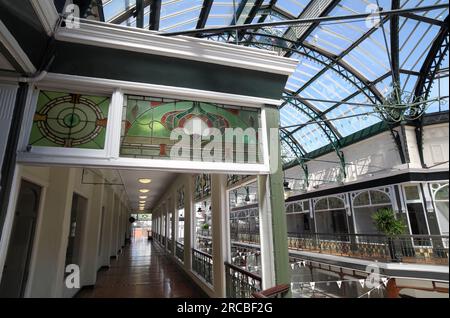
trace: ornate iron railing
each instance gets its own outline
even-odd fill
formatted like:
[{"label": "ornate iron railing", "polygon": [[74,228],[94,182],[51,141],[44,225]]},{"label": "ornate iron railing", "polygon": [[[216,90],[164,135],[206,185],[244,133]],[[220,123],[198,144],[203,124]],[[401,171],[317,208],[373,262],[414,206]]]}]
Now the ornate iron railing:
[{"label": "ornate iron railing", "polygon": [[260,242],[260,237],[259,233],[241,233],[231,232],[230,235],[232,241],[247,243],[254,244],[259,244]]},{"label": "ornate iron railing", "polygon": [[184,245],[182,243],[178,242],[176,242],[176,256],[180,261],[184,262]]},{"label": "ornate iron railing", "polygon": [[327,254],[382,261],[389,262],[398,262],[440,264],[449,264],[449,236],[427,235],[404,235],[393,237],[381,235],[347,234],[300,234],[288,233],[288,240],[289,249],[296,250],[303,250]]},{"label": "ornate iron railing", "polygon": [[197,231],[197,235],[210,238],[212,237],[212,233],[211,229],[198,229]]},{"label": "ornate iron railing", "polygon": [[256,275],[227,262],[225,263],[226,277],[226,291],[227,297],[234,298],[251,298],[253,293],[261,291],[262,287],[262,281],[260,276]]},{"label": "ornate iron railing", "polygon": [[205,280],[207,283],[212,284],[213,280],[212,274],[213,266],[213,257],[210,255],[201,251],[194,249],[192,249],[192,270]]}]

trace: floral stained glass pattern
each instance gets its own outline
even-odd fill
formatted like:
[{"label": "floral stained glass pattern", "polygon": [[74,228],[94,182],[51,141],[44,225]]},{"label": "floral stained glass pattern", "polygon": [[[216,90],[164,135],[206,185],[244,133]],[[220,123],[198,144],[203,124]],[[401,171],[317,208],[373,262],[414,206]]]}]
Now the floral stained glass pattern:
[{"label": "floral stained glass pattern", "polygon": [[212,151],[219,153],[217,161],[225,161],[226,141],[225,135],[228,128],[240,128],[244,131],[249,128],[253,128],[254,135],[243,134],[241,138],[234,138],[233,143],[233,159],[236,155],[236,152],[241,151],[246,153],[246,158],[249,149],[258,149],[258,130],[260,126],[260,110],[215,104],[210,103],[190,101],[185,101],[130,95],[125,99],[122,121],[122,135],[120,155],[124,157],[143,158],[171,159],[171,148],[180,141],[171,134],[177,129],[182,130],[191,140],[189,150],[177,157],[177,159],[189,160],[208,161],[203,155],[197,156],[196,150],[201,154],[205,146],[211,143],[211,128],[220,134],[220,141]]},{"label": "floral stained glass pattern", "polygon": [[106,131],[108,119],[108,112],[110,104],[110,97],[98,96],[91,96],[67,93],[46,91],[41,91],[38,100],[37,107],[33,122],[32,129],[29,141],[29,146],[46,147],[73,148],[90,149],[104,149],[105,145]]}]

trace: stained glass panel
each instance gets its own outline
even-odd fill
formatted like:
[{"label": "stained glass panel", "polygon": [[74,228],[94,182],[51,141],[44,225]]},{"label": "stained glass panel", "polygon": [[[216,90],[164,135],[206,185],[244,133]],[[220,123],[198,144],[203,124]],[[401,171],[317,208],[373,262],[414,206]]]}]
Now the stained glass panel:
[{"label": "stained glass panel", "polygon": [[[129,95],[126,99],[123,111],[122,137],[120,153],[122,157],[162,159],[190,160],[216,162],[232,162],[255,163],[260,161],[258,135],[260,126],[260,110],[247,108],[200,102],[175,100],[140,96],[133,96]],[[240,128],[244,133],[228,140],[230,134],[236,131],[230,128]],[[177,134],[183,132],[183,137]],[[180,142],[184,143],[180,147]]]},{"label": "stained glass panel", "polygon": [[92,96],[68,93],[45,91],[41,91],[39,95],[36,111],[33,122],[32,129],[29,141],[29,146],[48,147],[78,148],[87,149],[104,149],[105,143],[108,111],[110,103],[110,97],[100,96]]}]

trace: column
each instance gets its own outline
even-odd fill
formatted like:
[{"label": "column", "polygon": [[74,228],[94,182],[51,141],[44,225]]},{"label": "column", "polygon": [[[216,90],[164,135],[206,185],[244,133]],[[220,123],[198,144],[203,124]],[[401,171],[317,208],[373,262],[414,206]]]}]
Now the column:
[{"label": "column", "polygon": [[172,230],[172,236],[171,238],[173,243],[172,246],[172,252],[171,250],[172,255],[176,255],[176,241],[177,237],[176,232],[177,232],[178,222],[177,201],[177,194],[176,187],[173,188],[171,198],[169,201],[169,209],[172,213],[172,224],[171,222]]},{"label": "column", "polygon": [[228,231],[229,222],[227,222],[227,206],[226,197],[227,199],[226,186],[227,182],[226,175],[212,175],[211,180],[211,195],[212,217],[213,262],[213,288],[214,286],[215,297],[222,298],[226,298],[226,286],[225,267],[224,263],[227,258],[229,248]]},{"label": "column", "polygon": [[119,207],[120,202],[117,196],[114,192],[113,197],[114,205],[112,211],[112,220],[111,237],[111,241],[109,253],[111,258],[116,258],[117,256],[117,232],[118,221]]},{"label": "column", "polygon": [[265,120],[269,138],[271,175],[258,176],[258,187],[260,206],[260,227],[263,290],[281,284],[290,284],[289,258],[287,236],[287,227],[286,223],[282,166],[278,132],[279,122],[279,111],[274,107],[265,107]]},{"label": "column", "polygon": [[83,286],[95,285],[97,276],[97,265],[99,256],[98,254],[100,241],[101,223],[103,205],[104,187],[101,183],[103,181],[101,177],[95,175],[94,181],[97,185],[92,185],[92,195],[89,202],[89,207],[84,224],[85,227],[83,241],[81,251],[82,249],[81,261],[82,259],[81,272],[81,282]]},{"label": "column", "polygon": [[114,204],[114,190],[110,187],[105,188],[104,203],[105,208],[104,215],[103,234],[101,240],[101,262],[98,267],[109,267],[110,263],[110,247],[111,243],[113,218]]},{"label": "column", "polygon": [[168,251],[168,241],[172,238],[169,236],[170,226],[171,226],[170,224],[169,205],[170,205],[168,201],[166,201],[163,206],[163,210],[165,215],[165,221],[166,219],[165,226],[165,233],[166,238],[165,245],[166,251]]},{"label": "column", "polygon": [[50,168],[49,185],[45,192],[45,200],[44,207],[40,216],[40,228],[38,228],[35,238],[34,254],[36,255],[34,266],[30,268],[30,279],[28,296],[45,298],[52,297],[62,297],[64,282],[65,262],[70,226],[70,220],[75,178],[75,169],[59,168]]},{"label": "column", "polygon": [[191,253],[192,245],[192,232],[193,216],[194,214],[193,209],[194,205],[193,198],[193,180],[191,174],[185,174],[185,180],[184,185],[185,183],[184,207],[185,211],[184,230],[184,266],[187,272],[192,269],[192,251]]}]

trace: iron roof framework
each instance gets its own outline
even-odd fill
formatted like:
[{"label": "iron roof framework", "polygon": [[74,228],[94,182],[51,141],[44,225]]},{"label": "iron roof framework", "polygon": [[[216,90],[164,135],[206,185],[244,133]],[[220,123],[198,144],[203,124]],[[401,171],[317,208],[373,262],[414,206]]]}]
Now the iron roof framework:
[{"label": "iron roof framework", "polygon": [[[121,24],[136,27],[139,19],[140,26],[166,34],[177,34],[189,31],[189,35],[225,42],[271,50],[282,56],[300,59],[297,70],[288,81],[280,108],[283,154],[286,165],[299,164],[307,174],[307,159],[320,148],[332,146],[342,165],[342,173],[345,177],[345,160],[342,150],[342,140],[362,130],[387,125],[378,125],[387,119],[376,105],[383,105],[397,83],[417,101],[448,95],[448,71],[441,88],[437,87],[436,74],[443,68],[448,68],[449,33],[448,28],[448,2],[443,0],[101,0],[102,14],[106,22]],[[350,20],[336,18],[371,12],[375,13],[368,17]],[[401,143],[392,123],[387,123],[402,155]],[[404,10],[403,13],[378,16],[375,11]],[[416,120],[419,144],[421,139],[422,116]],[[448,99],[438,108],[448,110]],[[293,23],[294,19],[307,19],[305,23]],[[214,32],[206,32],[205,28],[213,28]],[[416,8],[430,7],[422,12]],[[428,112],[438,111],[432,107]]]}]

